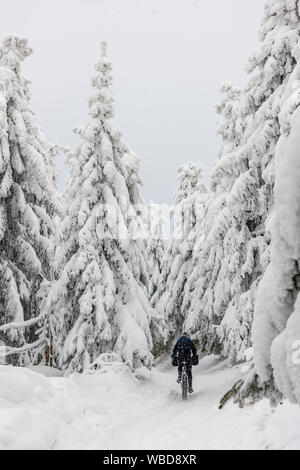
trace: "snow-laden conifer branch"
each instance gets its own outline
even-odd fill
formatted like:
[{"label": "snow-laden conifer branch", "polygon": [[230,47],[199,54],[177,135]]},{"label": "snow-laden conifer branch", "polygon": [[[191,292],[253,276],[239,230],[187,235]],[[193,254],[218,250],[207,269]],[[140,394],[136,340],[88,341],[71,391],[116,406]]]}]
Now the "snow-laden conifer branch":
[{"label": "snow-laden conifer branch", "polygon": [[37,348],[43,345],[47,346],[46,345],[46,341],[44,338],[40,338],[40,339],[34,342],[29,344],[25,344],[21,347],[0,346],[0,357],[8,357],[12,355],[18,354],[19,355],[26,352],[35,350]]},{"label": "snow-laden conifer branch", "polygon": [[13,322],[5,324],[0,326],[0,332],[5,332],[11,329],[21,329],[30,327],[36,325],[42,321],[45,317],[45,313],[44,312],[35,317],[23,322]]}]

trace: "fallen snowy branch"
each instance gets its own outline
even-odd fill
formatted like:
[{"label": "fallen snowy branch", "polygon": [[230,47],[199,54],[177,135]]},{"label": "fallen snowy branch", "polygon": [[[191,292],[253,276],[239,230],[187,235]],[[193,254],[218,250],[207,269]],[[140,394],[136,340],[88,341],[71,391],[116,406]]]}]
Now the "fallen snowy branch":
[{"label": "fallen snowy branch", "polygon": [[235,383],[231,389],[224,395],[220,401],[219,408],[221,410],[229,400],[234,399],[243,385],[244,382],[243,379],[240,379],[239,381]]}]

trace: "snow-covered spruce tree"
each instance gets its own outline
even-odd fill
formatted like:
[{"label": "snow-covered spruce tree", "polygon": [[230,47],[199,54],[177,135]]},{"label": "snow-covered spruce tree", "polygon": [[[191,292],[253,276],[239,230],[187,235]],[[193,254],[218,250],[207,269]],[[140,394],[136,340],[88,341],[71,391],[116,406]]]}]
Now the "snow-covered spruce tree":
[{"label": "snow-covered spruce tree", "polygon": [[166,345],[173,340],[175,336],[182,327],[185,319],[186,311],[182,306],[186,283],[192,268],[193,253],[196,241],[196,233],[202,232],[199,227],[202,227],[208,196],[207,188],[203,180],[203,172],[200,163],[190,162],[180,167],[178,173],[180,184],[174,199],[174,205],[172,211],[172,225],[173,230],[164,256],[162,260],[162,268],[158,283],[157,289],[152,298],[151,303],[158,313],[160,317],[164,319],[165,329],[162,337],[155,346],[160,350],[162,341]]},{"label": "snow-covered spruce tree", "polygon": [[21,75],[20,62],[32,53],[25,39],[13,35],[4,39],[0,49],[0,274],[0,339],[7,345],[8,361],[14,364],[24,364],[36,360],[41,360],[45,351],[47,321],[41,308],[45,291],[49,288],[51,249],[51,239],[53,232],[52,218],[57,211],[53,147],[47,142],[43,133],[37,123],[29,101],[28,83]]},{"label": "snow-covered spruce tree", "polygon": [[[212,189],[216,196],[212,206],[219,209],[212,211],[211,223],[203,253],[198,274],[199,286],[195,291],[195,297],[199,300],[201,320],[197,323],[205,324],[203,342],[208,344],[207,350],[211,353],[215,349],[232,362],[243,359],[244,352],[251,344],[251,330],[256,293],[258,284],[269,263],[269,216],[273,201],[274,173],[274,155],[280,132],[278,115],[280,111],[279,100],[284,92],[289,77],[295,66],[293,51],[299,36],[297,8],[298,1],[266,1],[264,18],[261,29],[261,43],[257,51],[250,59],[248,69],[250,76],[247,86],[242,92],[229,87],[229,96],[218,109],[223,117],[220,130],[223,140],[220,157],[215,166],[212,177]],[[207,335],[215,340],[207,342]]]},{"label": "snow-covered spruce tree", "polygon": [[300,47],[300,40],[298,46],[294,48],[293,54],[297,64],[289,79],[284,93],[278,105],[281,110],[279,117],[281,128],[281,136],[276,148],[275,163],[275,202],[271,220],[271,260],[259,286],[256,300],[253,330],[254,366],[244,382],[238,397],[242,404],[247,396],[257,399],[267,395],[274,401],[280,399],[282,395],[288,398],[291,402],[300,404],[300,371],[299,367],[300,331],[299,303],[300,295],[300,190],[299,186],[300,166]]},{"label": "snow-covered spruce tree", "polygon": [[[209,352],[220,353],[222,348],[217,335],[217,326],[221,320],[222,316],[215,306],[217,296],[215,292],[216,285],[225,254],[224,238],[228,231],[231,215],[227,205],[228,197],[224,189],[217,192],[215,187],[209,199],[204,217],[204,224],[199,226],[200,230],[196,234],[197,243],[194,248],[193,267],[187,282],[183,303],[183,307],[186,311],[185,327],[197,341],[201,350]],[[241,90],[235,87],[230,83],[225,83],[222,88],[224,98],[218,107],[218,111],[223,117],[223,121],[220,125],[219,132],[223,139],[223,151],[234,152],[240,143],[244,132],[244,124],[240,114],[240,104]],[[224,188],[231,186],[238,173],[238,166],[233,166],[234,170],[224,174],[223,179]],[[224,279],[223,289],[230,289],[230,282]]]},{"label": "snow-covered spruce tree", "polygon": [[65,198],[67,209],[61,228],[62,238],[57,253],[57,267],[59,276],[52,289],[52,310],[56,315],[55,340],[55,358],[60,368],[70,371],[81,371],[90,366],[101,354],[114,352],[119,358],[134,368],[152,363],[152,340],[150,326],[156,314],[151,308],[147,297],[148,275],[145,254],[144,226],[139,208],[135,205],[140,202],[138,185],[139,181],[139,160],[131,151],[114,122],[114,115],[112,91],[112,66],[106,55],[106,46],[103,42],[101,61],[95,65],[95,74],[92,79],[92,91],[89,101],[90,122],[84,127],[76,128],[82,140],[74,154],[69,156],[70,175]]}]

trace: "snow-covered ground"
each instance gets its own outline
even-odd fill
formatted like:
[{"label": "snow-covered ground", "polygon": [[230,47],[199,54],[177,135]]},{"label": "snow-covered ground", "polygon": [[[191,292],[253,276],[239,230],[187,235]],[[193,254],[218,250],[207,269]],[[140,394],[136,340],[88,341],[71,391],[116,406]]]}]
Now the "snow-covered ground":
[{"label": "snow-covered ground", "polygon": [[240,368],[229,368],[216,357],[210,356],[201,360],[199,366],[194,369],[194,393],[185,404],[181,400],[179,387],[176,383],[176,369],[170,367],[168,361],[162,361],[154,370],[140,372],[137,379],[124,367],[116,366],[107,371],[88,374],[78,374],[67,377],[56,376],[50,368],[25,369],[0,366],[0,449],[220,449],[300,449],[300,408],[286,403],[272,411],[267,400],[242,409],[231,403],[222,410],[218,410],[219,399],[241,375]]}]

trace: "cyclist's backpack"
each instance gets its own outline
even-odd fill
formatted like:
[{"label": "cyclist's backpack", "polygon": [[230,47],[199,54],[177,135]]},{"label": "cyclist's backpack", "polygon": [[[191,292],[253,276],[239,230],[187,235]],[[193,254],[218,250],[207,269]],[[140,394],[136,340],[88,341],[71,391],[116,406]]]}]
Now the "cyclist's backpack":
[{"label": "cyclist's backpack", "polygon": [[180,359],[187,359],[190,357],[191,353],[191,347],[192,343],[191,339],[184,336],[185,337],[181,337],[178,341],[178,351]]}]

